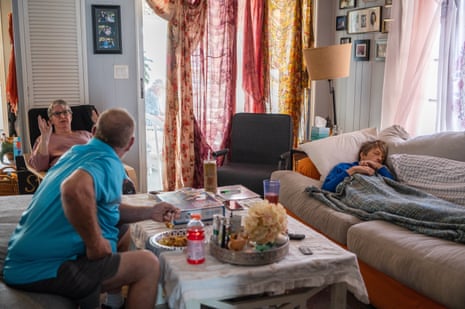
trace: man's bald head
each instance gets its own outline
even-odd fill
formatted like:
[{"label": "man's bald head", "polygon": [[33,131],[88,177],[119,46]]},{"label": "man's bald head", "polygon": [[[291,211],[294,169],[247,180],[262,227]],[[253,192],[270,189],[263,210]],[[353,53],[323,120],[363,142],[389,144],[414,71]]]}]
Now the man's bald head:
[{"label": "man's bald head", "polygon": [[94,136],[114,148],[125,148],[129,143],[134,134],[135,121],[132,117],[125,109],[119,108],[113,108],[107,110],[100,114],[96,126]]}]

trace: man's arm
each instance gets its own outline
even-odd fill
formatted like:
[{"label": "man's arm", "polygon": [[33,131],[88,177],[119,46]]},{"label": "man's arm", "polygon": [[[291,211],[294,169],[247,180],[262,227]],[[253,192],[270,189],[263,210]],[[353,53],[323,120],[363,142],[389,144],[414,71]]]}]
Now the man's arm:
[{"label": "man's arm", "polygon": [[77,170],[70,175],[61,185],[61,197],[65,215],[84,241],[86,248],[86,254],[89,259],[97,259],[112,253],[111,247],[109,241],[103,238],[97,217],[97,209],[93,184],[93,179],[90,174],[82,170]]},{"label": "man's arm", "polygon": [[170,222],[172,218],[180,218],[180,210],[172,205],[168,203],[164,202],[160,202],[152,206],[132,206],[126,203],[121,203],[119,208],[120,212],[120,223],[131,223],[146,220],[152,220],[160,222]]}]

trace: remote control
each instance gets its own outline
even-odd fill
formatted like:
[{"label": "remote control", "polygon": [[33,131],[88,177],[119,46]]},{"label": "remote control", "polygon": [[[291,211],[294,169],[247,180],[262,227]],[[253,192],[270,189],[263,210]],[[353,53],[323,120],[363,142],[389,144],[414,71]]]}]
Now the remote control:
[{"label": "remote control", "polygon": [[305,236],[304,234],[288,233],[288,236],[290,240],[302,240],[306,237]]},{"label": "remote control", "polygon": [[299,249],[300,250],[302,254],[307,255],[312,255],[313,253],[311,249],[309,248],[311,247],[305,246],[300,246]]}]

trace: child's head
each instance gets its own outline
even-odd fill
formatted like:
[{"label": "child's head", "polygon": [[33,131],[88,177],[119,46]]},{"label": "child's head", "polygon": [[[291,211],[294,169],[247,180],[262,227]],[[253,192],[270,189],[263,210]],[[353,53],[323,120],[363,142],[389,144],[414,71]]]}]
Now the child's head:
[{"label": "child's head", "polygon": [[385,161],[387,153],[387,144],[384,142],[380,140],[376,140],[374,141],[370,141],[366,142],[360,147],[359,156],[359,161],[362,160],[368,160],[377,161],[382,164]]}]

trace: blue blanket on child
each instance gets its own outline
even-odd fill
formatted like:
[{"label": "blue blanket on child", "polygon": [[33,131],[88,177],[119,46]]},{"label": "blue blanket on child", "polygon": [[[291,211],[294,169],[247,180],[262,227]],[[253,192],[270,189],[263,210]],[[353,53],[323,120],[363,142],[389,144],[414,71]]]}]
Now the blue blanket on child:
[{"label": "blue blanket on child", "polygon": [[465,207],[447,201],[401,183],[379,176],[369,176],[357,174],[345,179],[342,183],[338,185],[336,193],[326,191],[314,186],[305,189],[310,195],[336,210],[353,215],[362,220],[384,220],[404,227],[410,230],[428,235],[458,242],[465,243]]}]

